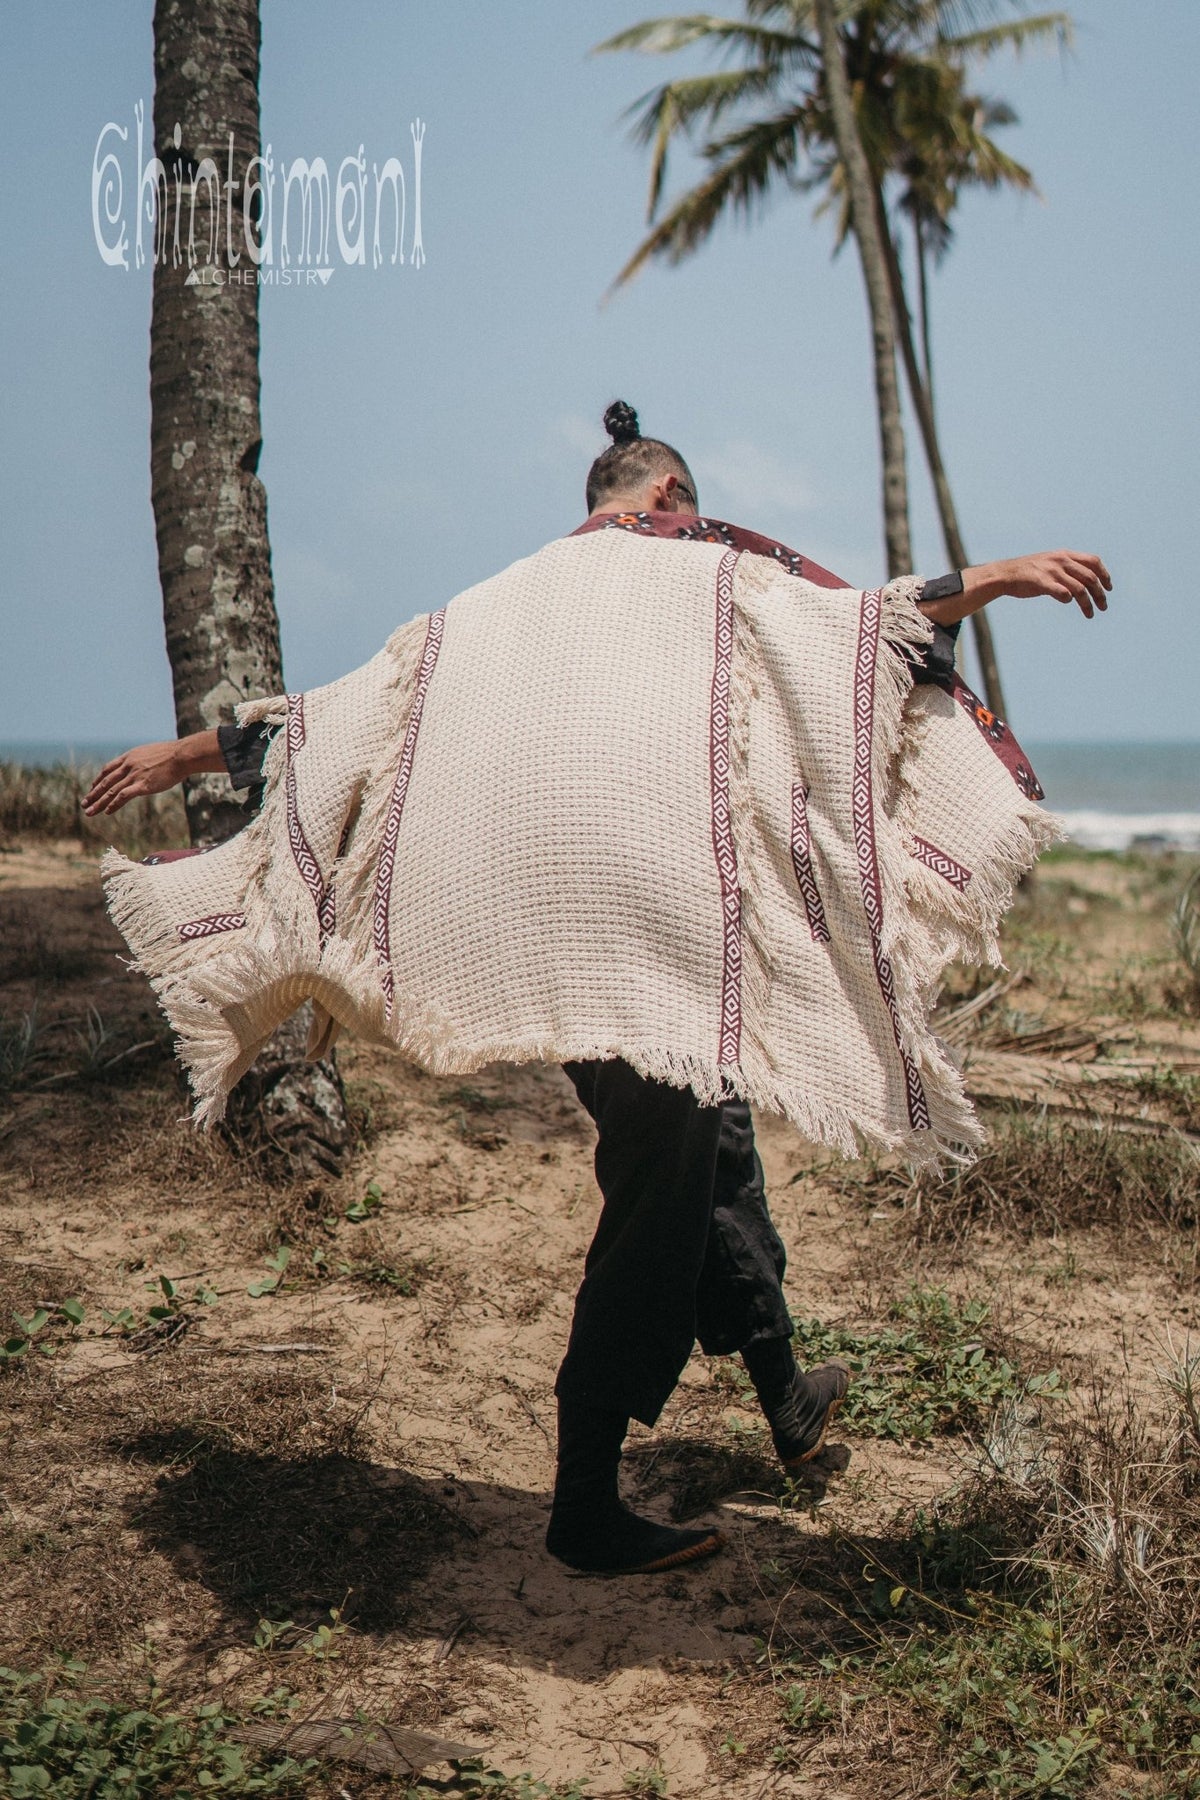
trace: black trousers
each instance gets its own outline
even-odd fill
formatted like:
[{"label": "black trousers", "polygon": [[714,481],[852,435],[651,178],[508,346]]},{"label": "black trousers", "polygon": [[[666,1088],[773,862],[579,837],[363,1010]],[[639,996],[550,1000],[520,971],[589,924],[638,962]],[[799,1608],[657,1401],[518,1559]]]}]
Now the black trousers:
[{"label": "black trousers", "polygon": [[566,1071],[599,1130],[594,1167],[604,1203],[578,1292],[569,1342],[555,1388],[561,1399],[624,1413],[652,1426],[673,1389],[697,1339],[708,1354],[733,1354],[757,1339],[790,1337],[793,1328],[781,1291],[786,1255],[768,1213],[749,1109],[741,1100],[703,1107],[691,1091],[648,1079],[620,1060],[566,1063]]}]

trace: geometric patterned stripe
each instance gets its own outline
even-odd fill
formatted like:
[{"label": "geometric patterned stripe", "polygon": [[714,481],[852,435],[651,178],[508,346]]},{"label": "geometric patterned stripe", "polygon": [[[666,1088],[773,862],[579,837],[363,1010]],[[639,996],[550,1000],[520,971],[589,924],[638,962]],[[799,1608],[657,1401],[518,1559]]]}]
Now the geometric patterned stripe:
[{"label": "geometric patterned stripe", "polygon": [[816,884],[811,855],[811,840],[806,804],[808,789],[802,782],[796,782],[792,790],[791,854],[794,873],[804,901],[812,940],[816,942],[831,942],[830,934],[819,891]]},{"label": "geometric patterned stripe", "polygon": [[183,923],[177,929],[179,938],[185,942],[204,938],[221,933],[244,928],[246,924],[245,915],[239,911],[224,914],[212,915]]},{"label": "geometric patterned stripe", "polygon": [[730,805],[730,704],[734,634],[733,575],[741,553],[727,549],[719,562],[716,580],[715,656],[710,709],[710,760],[712,835],[721,892],[723,936],[722,982],[717,1067],[737,1067],[740,1056],[742,953],[741,901]]},{"label": "geometric patterned stripe", "polygon": [[912,854],[914,858],[941,876],[960,891],[965,891],[972,878],[972,872],[948,854],[932,843],[920,837],[914,837]]},{"label": "geometric patterned stripe", "polygon": [[855,744],[852,811],[862,897],[871,936],[876,978],[891,1019],[893,1035],[904,1072],[908,1113],[912,1129],[929,1129],[930,1119],[927,1100],[917,1067],[903,1044],[892,967],[882,948],[883,903],[875,834],[872,762],[876,667],[882,611],[882,590],[873,590],[862,595],[854,690],[854,724]]},{"label": "geometric patterned stripe", "polygon": [[335,855],[334,867],[326,884],[318,911],[318,917],[322,943],[333,934],[336,928],[336,900],[335,885],[336,871],[347,849],[355,817],[353,810],[345,821]]},{"label": "geometric patterned stripe", "polygon": [[296,780],[293,759],[306,742],[303,694],[288,695],[288,711],[286,731],[287,766],[285,787],[288,838],[297,867],[312,896],[317,913],[320,941],[322,946],[335,929],[336,913],[332,874],[328,883],[323,880],[319,865],[308,841],[299,817]]},{"label": "geometric patterned stripe", "polygon": [[295,863],[311,895],[319,918],[325,895],[325,886],[319,866],[309,844],[300,821],[298,812],[294,758],[306,741],[303,694],[288,695],[287,704],[286,748],[287,754],[286,783],[286,809],[288,837]]},{"label": "geometric patterned stripe", "polygon": [[390,1021],[394,995],[394,980],[391,968],[389,910],[400,823],[410,780],[425,699],[435,668],[444,632],[445,607],[430,615],[416,687],[388,812],[377,870],[374,906],[374,942],[386,1004],[386,1016]]}]

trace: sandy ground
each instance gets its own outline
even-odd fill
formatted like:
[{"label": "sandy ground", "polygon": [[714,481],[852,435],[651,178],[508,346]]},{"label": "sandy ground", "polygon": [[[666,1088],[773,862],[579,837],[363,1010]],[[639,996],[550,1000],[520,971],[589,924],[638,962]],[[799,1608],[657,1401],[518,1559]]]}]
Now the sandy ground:
[{"label": "sandy ground", "polygon": [[[40,1059],[0,1109],[0,1302],[6,1312],[78,1295],[88,1319],[49,1356],[0,1377],[0,1527],[5,1555],[0,1660],[29,1668],[59,1650],[85,1655],[98,1679],[154,1669],[174,1694],[258,1693],[285,1682],[328,1711],[358,1706],[478,1746],[487,1764],[553,1783],[586,1777],[590,1794],[652,1791],[660,1774],[671,1796],[910,1793],[901,1771],[854,1773],[822,1739],[805,1769],[778,1770],[773,1658],[783,1644],[820,1646],[838,1568],[885,1557],[898,1515],[953,1489],[974,1453],[962,1438],[908,1446],[833,1434],[803,1505],[780,1506],[780,1475],[729,1366],[694,1357],[657,1430],[631,1435],[625,1490],[651,1513],[720,1522],[729,1547],[695,1571],[619,1582],[573,1578],[542,1550],[553,1465],[553,1381],[598,1203],[591,1172],[592,1128],[558,1068],[494,1068],[467,1083],[435,1079],[352,1043],[338,1052],[352,1099],[372,1123],[352,1168],[340,1181],[295,1190],[264,1187],[221,1141],[195,1138],[148,989],[116,961],[91,858],[65,843],[0,854],[0,1016],[10,1027],[35,1006]],[[773,1212],[790,1252],[787,1292],[794,1313],[867,1324],[914,1278],[985,1296],[1029,1361],[1085,1381],[1120,1370],[1150,1384],[1163,1341],[1195,1327],[1195,1297],[1160,1238],[1123,1247],[1086,1232],[1052,1241],[974,1243],[970,1257],[916,1255],[904,1219],[831,1181],[825,1159],[774,1118],[759,1122]],[[127,1306],[143,1318],[160,1274],[217,1298],[187,1305],[188,1327],[169,1345],[132,1350],[101,1316]],[[316,1659],[283,1634],[272,1654],[253,1645],[260,1617],[312,1629],[342,1608],[335,1658]],[[1147,945],[1132,904],[1100,907],[1093,939],[1115,968]],[[1081,863],[1060,900],[1075,935],[1091,920],[1095,870]],[[281,1241],[293,1252],[279,1289],[251,1297]],[[344,1214],[373,1181],[383,1199],[377,1215],[357,1224]],[[353,1771],[338,1776],[350,1794],[368,1790]],[[195,1465],[197,1441],[217,1452]]]}]

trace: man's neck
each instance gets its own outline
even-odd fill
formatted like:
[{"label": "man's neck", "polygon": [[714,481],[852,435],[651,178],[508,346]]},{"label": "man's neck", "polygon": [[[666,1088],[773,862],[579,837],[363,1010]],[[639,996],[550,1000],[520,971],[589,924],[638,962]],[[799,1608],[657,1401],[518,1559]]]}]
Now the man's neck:
[{"label": "man's neck", "polygon": [[646,505],[643,496],[635,494],[624,496],[609,496],[600,504],[594,507],[588,517],[594,517],[609,514],[665,510]]}]

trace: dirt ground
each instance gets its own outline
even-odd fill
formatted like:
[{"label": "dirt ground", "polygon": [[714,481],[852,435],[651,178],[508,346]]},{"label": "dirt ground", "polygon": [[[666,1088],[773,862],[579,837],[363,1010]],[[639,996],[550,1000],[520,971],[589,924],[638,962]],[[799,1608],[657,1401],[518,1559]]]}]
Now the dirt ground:
[{"label": "dirt ground", "polygon": [[[18,1368],[0,1369],[0,1662],[36,1669],[63,1652],[85,1659],[94,1681],[131,1684],[150,1669],[173,1696],[259,1695],[282,1683],[329,1711],[367,1710],[477,1747],[487,1766],[606,1794],[860,1796],[923,1791],[902,1769],[856,1771],[821,1737],[804,1767],[777,1767],[776,1648],[822,1647],[841,1582],[868,1561],[885,1569],[898,1518],[954,1488],[979,1452],[969,1436],[905,1444],[834,1432],[802,1504],[781,1504],[784,1483],[730,1366],[694,1356],[658,1428],[631,1435],[625,1491],[649,1512],[721,1523],[728,1549],[692,1571],[618,1582],[572,1577],[542,1550],[553,1467],[554,1377],[598,1204],[591,1171],[592,1129],[557,1067],[493,1068],[467,1082],[433,1079],[382,1052],[346,1043],[338,1053],[364,1141],[348,1173],[324,1184],[269,1184],[220,1137],[196,1137],[149,988],[118,962],[91,855],[66,842],[0,853],[0,1021],[27,1036],[21,1076],[0,1100],[0,1306],[5,1317],[78,1298],[84,1323],[48,1326]],[[987,1300],[1025,1367],[1059,1369],[1077,1385],[1122,1376],[1152,1388],[1163,1345],[1196,1328],[1196,1294],[1179,1241],[1162,1232],[973,1238],[965,1248],[920,1249],[903,1211],[841,1181],[827,1158],[774,1118],[760,1119],[759,1139],[774,1214],[790,1253],[787,1291],[794,1314],[869,1326],[914,1279]],[[1170,955],[1162,897],[1171,881],[1080,856],[1049,864],[1019,945],[1030,979],[1010,996],[1015,1021],[1091,1019],[1137,1052],[1200,1057],[1197,1022],[1158,1004]],[[146,1332],[165,1275],[184,1324]],[[368,1792],[370,1779],[348,1769],[331,1791]],[[310,1646],[322,1622],[333,1628],[324,1656]]]}]

